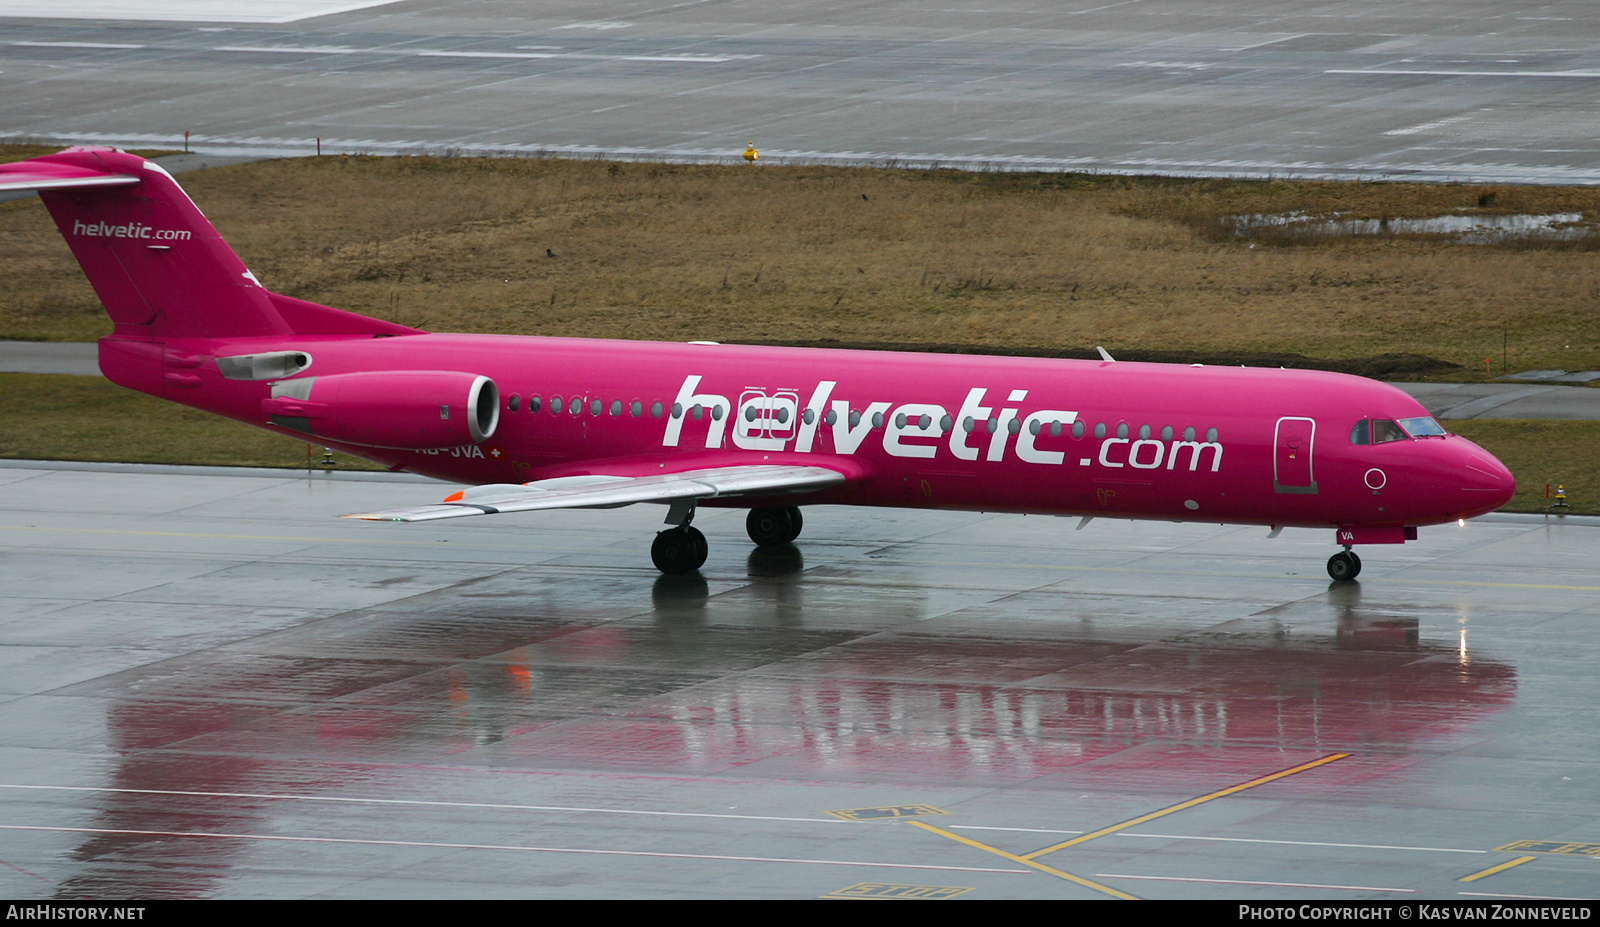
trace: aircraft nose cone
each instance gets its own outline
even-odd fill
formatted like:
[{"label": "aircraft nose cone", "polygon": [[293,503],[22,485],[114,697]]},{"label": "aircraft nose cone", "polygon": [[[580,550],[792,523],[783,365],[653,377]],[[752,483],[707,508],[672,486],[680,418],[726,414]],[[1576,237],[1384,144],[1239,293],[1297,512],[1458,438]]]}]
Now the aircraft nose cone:
[{"label": "aircraft nose cone", "polygon": [[1502,463],[1489,454],[1481,452],[1470,453],[1462,470],[1462,486],[1461,490],[1463,507],[1468,513],[1467,517],[1496,510],[1509,502],[1515,491],[1515,478]]}]

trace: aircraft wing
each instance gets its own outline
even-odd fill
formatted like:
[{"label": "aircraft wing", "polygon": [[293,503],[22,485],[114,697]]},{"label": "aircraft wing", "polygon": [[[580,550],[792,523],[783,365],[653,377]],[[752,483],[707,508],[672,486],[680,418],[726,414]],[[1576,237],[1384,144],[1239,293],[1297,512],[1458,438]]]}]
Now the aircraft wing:
[{"label": "aircraft wing", "polygon": [[779,495],[817,490],[844,482],[845,474],[824,467],[777,465],[748,465],[703,469],[644,476],[614,476],[599,474],[538,481],[522,484],[494,484],[476,487],[456,494],[443,503],[395,510],[341,516],[366,520],[412,522],[486,514],[565,508],[617,507],[642,502],[671,502],[675,500],[750,495]]}]

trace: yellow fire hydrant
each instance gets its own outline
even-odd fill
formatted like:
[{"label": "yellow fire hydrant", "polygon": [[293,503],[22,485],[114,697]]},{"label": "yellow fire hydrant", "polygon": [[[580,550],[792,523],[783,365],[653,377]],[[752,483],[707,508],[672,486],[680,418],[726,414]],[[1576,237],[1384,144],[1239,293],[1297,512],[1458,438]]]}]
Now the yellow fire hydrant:
[{"label": "yellow fire hydrant", "polygon": [[750,163],[754,163],[759,157],[759,153],[755,148],[752,141],[748,145],[743,154],[743,159]]}]

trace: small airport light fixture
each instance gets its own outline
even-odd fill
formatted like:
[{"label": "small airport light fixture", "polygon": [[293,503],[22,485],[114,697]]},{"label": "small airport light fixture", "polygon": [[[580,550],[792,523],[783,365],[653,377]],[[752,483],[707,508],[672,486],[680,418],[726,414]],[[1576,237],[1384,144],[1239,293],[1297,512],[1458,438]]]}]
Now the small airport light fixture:
[{"label": "small airport light fixture", "polygon": [[759,158],[759,154],[752,141],[748,145],[742,156],[746,162],[753,163]]}]

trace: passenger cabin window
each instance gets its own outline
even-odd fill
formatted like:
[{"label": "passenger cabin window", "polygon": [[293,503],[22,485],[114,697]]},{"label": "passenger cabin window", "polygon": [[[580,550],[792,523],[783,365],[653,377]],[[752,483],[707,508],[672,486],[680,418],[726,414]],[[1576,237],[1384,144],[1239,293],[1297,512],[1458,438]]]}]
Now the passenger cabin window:
[{"label": "passenger cabin window", "polygon": [[517,394],[513,394],[509,397],[508,404],[508,410],[511,412],[517,412],[520,406],[520,398]]},{"label": "passenger cabin window", "polygon": [[527,406],[529,413],[538,413],[541,408],[541,398],[537,395],[533,395],[528,398]]},{"label": "passenger cabin window", "polygon": [[1372,425],[1372,444],[1378,444],[1407,439],[1407,435],[1394,421],[1386,420],[1373,420]]},{"label": "passenger cabin window", "polygon": [[553,414],[560,414],[563,410],[563,399],[559,396],[552,396],[550,403],[550,409]]}]

